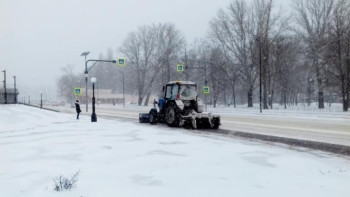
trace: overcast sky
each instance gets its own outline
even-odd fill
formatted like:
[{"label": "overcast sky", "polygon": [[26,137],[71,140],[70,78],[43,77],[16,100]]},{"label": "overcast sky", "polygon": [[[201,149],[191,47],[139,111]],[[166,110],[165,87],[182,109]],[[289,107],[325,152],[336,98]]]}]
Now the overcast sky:
[{"label": "overcast sky", "polygon": [[[75,73],[84,71],[84,61],[80,54],[85,51],[90,51],[88,58],[98,58],[100,53],[105,53],[109,47],[115,52],[115,57],[119,56],[118,50],[128,32],[136,30],[139,26],[162,22],[171,22],[185,35],[186,39],[190,44],[196,38],[205,37],[209,27],[208,23],[216,14],[219,8],[225,8],[231,0],[0,0],[0,70],[7,70],[7,81],[8,87],[13,87],[13,76],[17,75],[17,86],[20,92],[27,94],[28,89],[36,90],[43,89],[56,89],[56,80],[62,73],[60,69],[68,64],[75,65]],[[275,0],[276,5],[285,4],[290,1]],[[0,78],[3,81],[3,73],[1,73]]]}]

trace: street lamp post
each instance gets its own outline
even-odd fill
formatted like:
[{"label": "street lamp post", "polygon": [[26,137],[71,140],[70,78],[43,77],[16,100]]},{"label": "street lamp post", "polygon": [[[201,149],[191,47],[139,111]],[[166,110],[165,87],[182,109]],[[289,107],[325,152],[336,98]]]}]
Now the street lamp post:
[{"label": "street lamp post", "polygon": [[17,98],[16,85],[16,76],[13,76],[14,80],[14,101],[15,105],[17,102]]},{"label": "street lamp post", "polygon": [[40,106],[41,110],[43,106],[42,93],[41,91],[41,95]]},{"label": "street lamp post", "polygon": [[[101,62],[107,62],[114,63],[115,65],[116,61],[117,60],[89,60],[85,61],[85,72],[86,88],[86,102],[87,100],[86,107],[86,112],[88,112],[88,102],[87,87],[88,74],[89,70],[93,68],[96,64],[96,63]],[[95,62],[89,69],[87,66],[89,62]]]},{"label": "street lamp post", "polygon": [[256,40],[258,41],[259,47],[259,101],[260,113],[262,113],[262,85],[261,78],[262,72],[261,67],[262,61],[261,46],[261,42],[260,37],[257,37]]},{"label": "street lamp post", "polygon": [[[85,75],[86,89],[85,93],[86,105],[86,112],[88,112],[88,83],[87,85],[88,81],[88,73],[91,68],[95,66],[97,62],[105,62],[116,63],[116,60],[86,60],[86,56],[90,53],[88,52],[84,52],[80,55],[83,56],[85,56]],[[88,62],[95,62],[89,69],[88,67]]]},{"label": "street lamp post", "polygon": [[86,108],[86,112],[88,112],[88,72],[87,65],[86,56],[91,52],[84,52],[80,55],[85,57],[85,70],[84,74],[85,72],[85,76],[86,88],[85,92]]},{"label": "street lamp post", "polygon": [[309,107],[311,105],[312,89],[313,78],[309,78],[308,81],[308,94],[307,103]]},{"label": "street lamp post", "polygon": [[94,77],[92,78],[91,79],[93,90],[92,105],[92,109],[91,122],[97,122],[97,117],[95,111],[95,96],[94,91],[95,87],[94,87],[96,82],[96,78]]},{"label": "street lamp post", "polygon": [[3,80],[4,84],[4,103],[7,104],[7,96],[6,81],[6,70],[5,70],[1,72],[4,72],[4,82]]},{"label": "street lamp post", "polygon": [[122,73],[123,85],[123,106],[125,109],[125,87],[124,76],[124,72],[120,72]]},{"label": "street lamp post", "polygon": [[287,107],[287,89],[288,88],[284,87],[284,109],[288,108]]}]

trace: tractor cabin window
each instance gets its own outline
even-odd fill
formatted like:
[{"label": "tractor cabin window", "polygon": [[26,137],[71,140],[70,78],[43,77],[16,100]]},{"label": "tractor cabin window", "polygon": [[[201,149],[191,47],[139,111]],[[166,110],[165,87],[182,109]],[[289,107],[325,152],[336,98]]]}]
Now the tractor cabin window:
[{"label": "tractor cabin window", "polygon": [[182,85],[180,88],[180,98],[183,100],[195,100],[197,96],[196,86],[194,85]]},{"label": "tractor cabin window", "polygon": [[171,95],[171,100],[175,100],[179,91],[179,86],[177,85],[173,85]]},{"label": "tractor cabin window", "polygon": [[171,98],[171,94],[172,86],[166,86],[166,92],[165,99],[170,99]]}]

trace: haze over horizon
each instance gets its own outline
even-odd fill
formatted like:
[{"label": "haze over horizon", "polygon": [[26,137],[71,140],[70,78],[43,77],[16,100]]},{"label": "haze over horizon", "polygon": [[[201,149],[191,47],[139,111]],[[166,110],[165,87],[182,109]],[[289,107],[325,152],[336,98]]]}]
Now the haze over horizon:
[{"label": "haze over horizon", "polygon": [[[89,59],[98,58],[101,54],[105,54],[109,48],[113,50],[115,57],[119,56],[118,49],[129,32],[137,30],[138,27],[155,23],[173,23],[178,30],[184,35],[189,45],[196,39],[204,38],[209,29],[209,21],[214,17],[220,8],[226,8],[231,0],[204,1],[198,0],[180,0],[176,1],[166,0],[151,0],[147,1],[137,0],[122,1],[104,0],[100,1],[84,0],[49,0],[33,0],[29,1],[21,0],[0,0],[0,57],[0,70],[7,70],[7,87],[13,87],[13,76],[17,75],[17,86],[22,95],[28,95],[38,91],[56,92],[56,81],[62,73],[61,68],[70,65],[74,65],[74,73],[84,72],[84,58],[79,55],[85,51],[90,51]],[[287,7],[288,1],[275,1],[276,7],[282,4]],[[1,73],[1,81],[4,79]]]}]

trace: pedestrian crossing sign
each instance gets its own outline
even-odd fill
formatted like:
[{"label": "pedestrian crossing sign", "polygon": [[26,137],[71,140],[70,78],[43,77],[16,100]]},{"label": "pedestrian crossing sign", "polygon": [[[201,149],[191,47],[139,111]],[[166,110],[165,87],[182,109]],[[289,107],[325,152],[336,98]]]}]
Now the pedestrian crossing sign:
[{"label": "pedestrian crossing sign", "polygon": [[80,96],[82,93],[81,88],[74,88],[74,92],[75,96]]},{"label": "pedestrian crossing sign", "polygon": [[203,86],[203,94],[210,94],[210,90],[209,86]]},{"label": "pedestrian crossing sign", "polygon": [[125,59],[123,58],[118,58],[117,61],[117,65],[119,66],[123,66],[121,67],[125,66]]},{"label": "pedestrian crossing sign", "polygon": [[177,72],[184,72],[184,65],[182,64],[177,64]]}]

